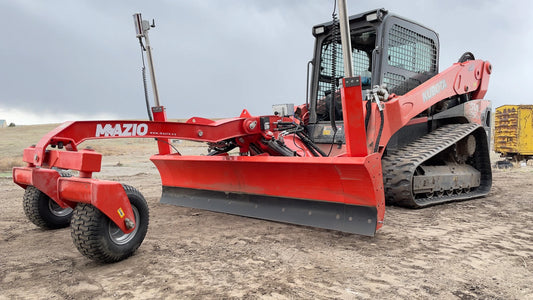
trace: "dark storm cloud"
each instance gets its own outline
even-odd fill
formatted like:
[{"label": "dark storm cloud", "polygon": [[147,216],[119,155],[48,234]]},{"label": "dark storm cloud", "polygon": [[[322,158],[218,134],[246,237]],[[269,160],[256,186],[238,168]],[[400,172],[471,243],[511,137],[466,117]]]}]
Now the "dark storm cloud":
[{"label": "dark storm cloud", "polygon": [[[2,57],[0,108],[8,107],[40,114],[77,114],[83,118],[106,113],[121,118],[145,118],[145,111],[140,66],[140,49],[134,34],[132,14],[141,11],[145,19],[156,19],[156,27],[150,33],[161,100],[171,118],[184,118],[192,116],[219,117],[237,116],[244,107],[254,114],[268,114],[273,103],[304,103],[306,64],[312,55],[313,40],[310,27],[331,19],[333,1],[122,1],[0,1],[0,9],[4,25],[4,40],[0,45]],[[378,1],[371,2],[348,1],[349,12],[353,14],[379,7],[417,21],[439,32],[441,44],[441,70],[454,63],[464,51],[473,51],[477,57],[491,61],[495,67],[487,97],[495,101],[494,106],[510,103],[533,102],[523,96],[517,87],[528,85],[526,72],[533,64],[528,54],[532,41],[530,14],[532,6],[527,2],[475,1]]]}]

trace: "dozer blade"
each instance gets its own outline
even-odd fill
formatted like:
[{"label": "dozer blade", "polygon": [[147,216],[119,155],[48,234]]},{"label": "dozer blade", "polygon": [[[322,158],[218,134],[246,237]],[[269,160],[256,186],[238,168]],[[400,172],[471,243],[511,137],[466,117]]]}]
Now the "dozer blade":
[{"label": "dozer blade", "polygon": [[161,202],[182,206],[269,220],[329,229],[370,236],[382,225],[384,214],[384,198],[379,154],[374,154],[366,157],[341,157],[327,158],[305,157],[283,157],[251,156],[234,157],[155,155],[151,159],[157,167],[161,175],[163,185]]}]

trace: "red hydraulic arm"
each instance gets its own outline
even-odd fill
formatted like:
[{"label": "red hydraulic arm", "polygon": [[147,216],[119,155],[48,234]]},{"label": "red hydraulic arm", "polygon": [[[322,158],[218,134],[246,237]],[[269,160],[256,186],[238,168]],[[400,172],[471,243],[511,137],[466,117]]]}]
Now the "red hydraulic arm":
[{"label": "red hydraulic arm", "polygon": [[[453,96],[471,93],[471,99],[483,99],[487,91],[490,75],[492,71],[492,66],[488,61],[476,60],[472,60],[461,63],[456,63],[447,69],[402,96],[391,96],[388,101],[382,103],[383,107],[384,123],[382,134],[379,142],[381,150],[385,147],[394,133],[410,122],[418,115],[440,101]],[[375,129],[379,127],[379,115],[376,104],[374,102],[372,115],[374,116],[368,134],[367,146],[370,150],[375,141],[378,133]]]}]

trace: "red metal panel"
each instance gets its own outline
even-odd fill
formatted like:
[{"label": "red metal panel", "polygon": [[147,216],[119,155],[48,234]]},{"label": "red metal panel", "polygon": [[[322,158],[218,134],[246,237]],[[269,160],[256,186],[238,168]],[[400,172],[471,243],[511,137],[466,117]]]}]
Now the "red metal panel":
[{"label": "red metal panel", "polygon": [[53,150],[49,151],[45,154],[44,165],[48,167],[56,167],[61,168],[81,171],[86,172],[99,172],[101,168],[101,163],[102,155],[92,150],[80,150],[76,152],[72,151],[57,151]]},{"label": "red metal panel", "polygon": [[13,168],[13,176],[14,182],[24,188],[30,185],[35,187],[42,192],[48,196],[63,208],[70,207],[74,207],[75,204],[65,202],[59,199],[57,192],[57,182],[60,177],[59,173],[55,170],[43,168],[23,167]]},{"label": "red metal panel", "polygon": [[[158,143],[158,146],[159,154],[170,154],[171,152],[171,147],[168,138],[159,138],[157,139]],[[164,107],[160,106],[161,107],[152,107],[152,111],[153,115],[155,121],[159,121],[163,122],[167,121],[166,111]]]},{"label": "red metal panel", "polygon": [[68,180],[62,180],[58,183],[57,188],[58,194],[61,199],[76,202],[91,204],[92,200],[92,182],[87,180],[79,181],[79,177],[73,180],[72,181],[70,177]]},{"label": "red metal panel", "polygon": [[55,170],[43,168],[25,167],[18,167],[13,169],[13,181],[25,189],[29,185],[35,186],[39,190],[47,195],[63,208],[70,207],[74,208],[78,202],[85,203],[90,203],[101,211],[120,227],[126,233],[131,232],[133,229],[128,230],[125,226],[124,220],[128,218],[134,222],[135,218],[128,198],[121,184],[116,182],[74,177],[60,177],[59,173]]},{"label": "red metal panel", "polygon": [[311,157],[237,156],[221,157],[162,155],[156,155],[150,157],[160,172],[163,186],[168,186],[239,193],[275,196],[290,198],[343,203],[357,205],[378,207],[380,218],[378,222],[382,221],[384,213],[381,163],[377,155],[366,157]]},{"label": "red metal panel", "polygon": [[32,185],[56,201],[61,207],[66,207],[66,204],[61,201],[57,201],[58,198],[56,186],[57,186],[57,181],[60,175],[56,170],[47,169],[43,168],[32,168]]},{"label": "red metal panel", "polygon": [[32,168],[26,167],[14,167],[12,171],[13,177],[13,181],[20,186],[25,189],[28,185],[32,185]]},{"label": "red metal panel", "polygon": [[[341,90],[341,95],[343,110],[344,129],[346,144],[346,155],[354,157],[363,157],[367,155],[368,151],[366,143],[366,131],[364,121],[364,116],[362,94],[360,82],[360,77],[355,78],[348,78],[350,79],[343,78],[343,87]],[[346,87],[346,80],[353,80],[357,78],[357,85]]]},{"label": "red metal panel", "polygon": [[134,222],[135,218],[128,198],[121,184],[116,182],[74,177],[63,177],[59,179],[57,187],[59,198],[64,201],[90,203],[111,219],[123,232],[128,233],[134,229],[127,229],[124,220],[127,218]]},{"label": "red metal panel", "polygon": [[25,148],[23,152],[23,161],[28,163],[31,165],[33,165],[34,161],[34,155],[36,154],[35,147],[36,146],[30,146],[32,147]]},{"label": "red metal panel", "polygon": [[[47,150],[44,155],[40,155],[39,164],[49,168],[55,167],[65,169],[76,170],[84,172],[99,172],[101,169],[101,161],[102,155],[92,150],[85,149],[78,151],[69,151]],[[38,153],[35,147],[29,147],[24,150],[23,160],[31,164],[35,161],[35,157]]]},{"label": "red metal panel", "polygon": [[483,99],[488,89],[489,79],[490,79],[490,75],[492,72],[492,66],[489,61],[485,61],[481,70],[482,71],[480,75],[480,83],[477,89],[477,90],[472,93],[472,98],[475,99]]},{"label": "red metal panel", "polygon": [[488,109],[490,109],[491,103],[489,100],[473,100],[466,102],[464,105],[465,112],[465,116],[467,117],[470,122],[475,123],[482,125],[491,125],[489,124],[483,124],[482,119],[484,112],[485,114]]},{"label": "red metal panel", "polygon": [[[78,151],[67,151],[49,150],[45,152],[44,159],[39,160],[42,166],[49,168],[55,167],[65,169],[76,170],[84,172],[99,172],[101,168],[101,161],[102,155],[92,150],[85,149]],[[25,148],[23,157],[24,161],[31,164],[34,160],[34,155],[36,155],[36,148],[33,147]]]}]

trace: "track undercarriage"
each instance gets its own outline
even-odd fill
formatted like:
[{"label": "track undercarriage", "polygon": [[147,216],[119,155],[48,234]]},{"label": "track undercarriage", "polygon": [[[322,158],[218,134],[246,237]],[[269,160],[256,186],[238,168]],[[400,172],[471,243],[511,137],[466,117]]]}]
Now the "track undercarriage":
[{"label": "track undercarriage", "polygon": [[490,162],[486,137],[482,126],[473,123],[445,125],[399,149],[387,152],[382,159],[386,204],[415,208],[419,208],[436,204],[484,196],[489,192],[491,185],[491,179]]}]

